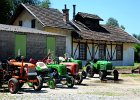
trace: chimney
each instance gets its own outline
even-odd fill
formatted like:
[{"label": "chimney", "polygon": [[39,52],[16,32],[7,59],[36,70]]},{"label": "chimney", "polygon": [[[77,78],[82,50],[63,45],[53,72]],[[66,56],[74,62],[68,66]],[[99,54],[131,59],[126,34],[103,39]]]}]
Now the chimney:
[{"label": "chimney", "polygon": [[64,22],[67,22],[65,23],[69,22],[69,8],[68,10],[65,3],[65,7],[66,8],[62,9],[63,13],[63,18]]},{"label": "chimney", "polygon": [[76,11],[75,12],[76,8],[75,10],[76,6],[77,5],[73,5],[73,21],[75,18],[75,13]]}]

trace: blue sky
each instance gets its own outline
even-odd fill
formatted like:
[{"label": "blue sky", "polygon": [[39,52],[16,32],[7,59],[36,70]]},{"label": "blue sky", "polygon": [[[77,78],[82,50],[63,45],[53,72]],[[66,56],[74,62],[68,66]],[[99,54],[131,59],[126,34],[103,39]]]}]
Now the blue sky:
[{"label": "blue sky", "polygon": [[96,14],[101,17],[104,21],[100,23],[105,24],[108,18],[111,17],[112,17],[118,20],[119,24],[125,26],[126,29],[124,30],[131,34],[135,33],[136,34],[140,34],[140,0],[50,0],[51,2],[51,8],[56,8],[60,10],[61,12],[64,7],[64,4],[67,4],[67,8],[70,9],[70,19],[72,19],[72,12],[73,10],[72,5],[75,4],[76,4],[76,13],[79,12],[84,12],[94,14]]}]

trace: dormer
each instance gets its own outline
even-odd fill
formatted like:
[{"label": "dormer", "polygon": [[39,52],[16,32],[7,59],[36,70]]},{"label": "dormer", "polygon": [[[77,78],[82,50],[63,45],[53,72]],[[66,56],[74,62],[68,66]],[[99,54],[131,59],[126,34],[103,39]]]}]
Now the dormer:
[{"label": "dormer", "polygon": [[78,12],[77,15],[76,15],[74,20],[77,21],[79,21],[88,27],[89,29],[94,30],[98,30],[99,27],[100,29],[100,23],[99,22],[104,20],[102,19],[97,15],[91,14],[80,12]]}]

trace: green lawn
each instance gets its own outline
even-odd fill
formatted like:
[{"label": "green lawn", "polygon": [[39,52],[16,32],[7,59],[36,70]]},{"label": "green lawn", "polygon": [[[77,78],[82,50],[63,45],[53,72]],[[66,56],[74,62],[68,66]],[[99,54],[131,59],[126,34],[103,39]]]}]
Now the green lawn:
[{"label": "green lawn", "polygon": [[134,69],[138,67],[140,67],[140,63],[135,63],[134,66],[115,66],[116,69],[125,69],[129,70],[130,68],[130,70]]}]

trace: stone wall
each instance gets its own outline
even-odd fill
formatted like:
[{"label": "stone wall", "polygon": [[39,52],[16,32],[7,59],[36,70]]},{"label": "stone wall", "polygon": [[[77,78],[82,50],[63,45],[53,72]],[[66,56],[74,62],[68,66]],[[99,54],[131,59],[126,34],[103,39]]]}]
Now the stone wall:
[{"label": "stone wall", "polygon": [[56,56],[64,56],[64,55],[66,52],[66,38],[64,37],[59,37],[61,36],[57,37],[56,38]]},{"label": "stone wall", "polygon": [[0,31],[0,59],[5,59],[9,57],[14,57],[15,53],[14,49],[15,51],[15,41],[14,43],[15,38],[15,34],[12,32]]},{"label": "stone wall", "polygon": [[27,55],[26,53],[27,57],[27,58],[31,58],[31,57],[35,59],[41,59],[45,57],[46,55],[46,35],[34,34],[27,34]]}]

